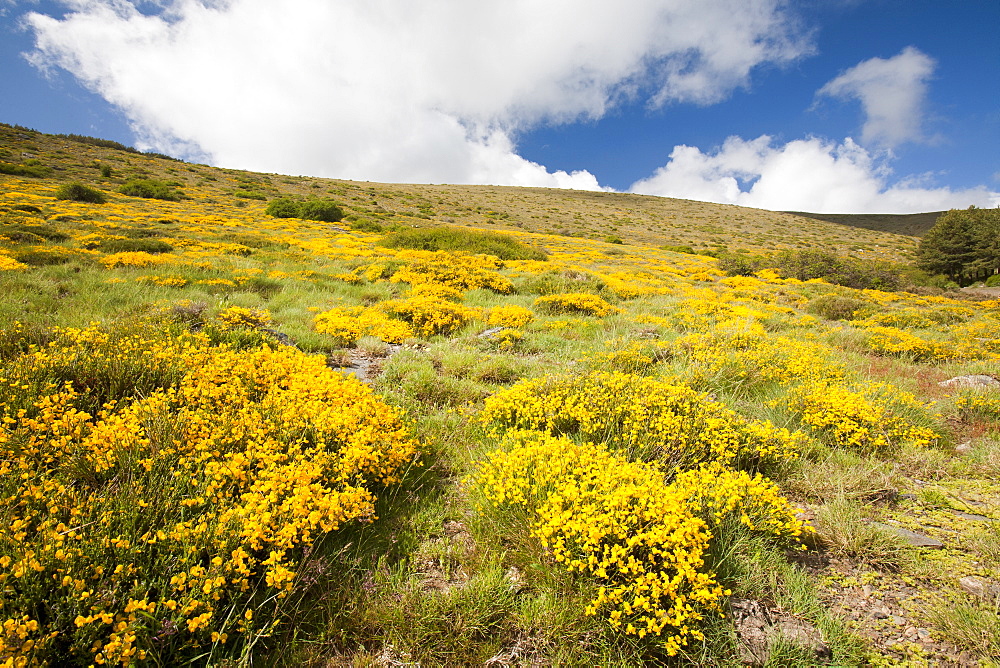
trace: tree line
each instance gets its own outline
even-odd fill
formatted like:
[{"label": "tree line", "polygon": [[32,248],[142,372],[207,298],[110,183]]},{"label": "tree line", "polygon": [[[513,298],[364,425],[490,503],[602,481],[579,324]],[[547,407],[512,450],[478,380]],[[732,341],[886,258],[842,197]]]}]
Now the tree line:
[{"label": "tree line", "polygon": [[952,209],[940,216],[933,227],[922,237],[916,256],[916,263],[919,268],[932,274],[943,274],[960,285],[967,285],[979,281],[987,280],[994,283],[990,278],[1000,272],[1000,208],[979,208],[972,206],[967,209]]}]

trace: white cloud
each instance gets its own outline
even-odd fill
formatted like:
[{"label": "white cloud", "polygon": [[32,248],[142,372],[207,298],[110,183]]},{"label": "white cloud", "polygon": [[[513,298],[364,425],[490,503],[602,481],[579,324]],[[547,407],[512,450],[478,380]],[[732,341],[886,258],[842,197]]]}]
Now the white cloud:
[{"label": "white cloud", "polygon": [[966,207],[973,204],[988,207],[1000,205],[1000,193],[981,187],[963,190],[929,187],[926,177],[903,179],[890,183],[891,172],[884,157],[875,156],[849,138],[840,143],[811,138],[775,145],[771,137],[764,135],[752,140],[730,136],[720,148],[705,154],[699,148],[681,145],[674,148],[667,163],[651,176],[632,185],[630,191],[636,193],[685,198],[774,210],[788,210],[824,213],[913,213]]},{"label": "white cloud", "polygon": [[71,0],[69,13],[61,20],[33,12],[25,17],[37,39],[31,61],[41,68],[62,67],[126,113],[138,135],[157,151],[196,146],[218,164],[259,170],[373,180],[536,185],[585,188],[599,187],[590,172],[554,173],[517,155],[513,141],[517,132],[540,124],[599,118],[621,100],[647,99],[653,106],[678,101],[708,104],[747,84],[751,70],[760,63],[788,63],[812,49],[784,8],[784,0],[547,0],[329,0],[177,0],[137,3],[120,0]]},{"label": "white cloud", "polygon": [[914,47],[907,47],[894,57],[886,59],[874,58],[862,62],[827,83],[818,91],[816,95],[847,99],[854,98],[860,101],[865,115],[861,138],[866,145],[876,144],[886,147],[895,147],[907,141],[924,141],[924,105],[927,89],[927,81],[933,73],[936,64],[934,60]]}]

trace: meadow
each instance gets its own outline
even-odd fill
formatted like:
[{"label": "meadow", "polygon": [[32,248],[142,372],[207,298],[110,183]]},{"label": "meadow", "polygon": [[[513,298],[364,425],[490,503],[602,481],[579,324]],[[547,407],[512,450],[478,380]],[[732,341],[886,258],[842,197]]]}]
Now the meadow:
[{"label": "meadow", "polygon": [[[906,261],[919,239],[780,213],[633,195],[494,187],[375,184],[224,170],[0,126],[0,582],[0,666],[57,665],[369,666],[438,665],[996,665],[1000,656],[1000,388],[941,383],[960,376],[996,377],[1000,357],[1000,300],[958,291],[888,292],[786,278],[766,267],[749,276],[727,276],[713,253],[819,249],[857,258]],[[272,217],[264,209],[277,198],[333,200],[345,215],[332,221]],[[99,192],[94,201],[63,199],[71,182]]]}]

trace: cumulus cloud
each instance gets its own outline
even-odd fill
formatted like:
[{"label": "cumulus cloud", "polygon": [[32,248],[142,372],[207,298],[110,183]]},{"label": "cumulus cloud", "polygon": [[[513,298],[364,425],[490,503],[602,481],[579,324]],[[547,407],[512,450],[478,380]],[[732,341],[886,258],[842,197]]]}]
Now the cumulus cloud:
[{"label": "cumulus cloud", "polygon": [[924,106],[927,90],[927,82],[933,73],[936,64],[934,60],[914,47],[907,47],[897,55],[889,59],[873,58],[862,62],[827,83],[818,91],[817,95],[845,99],[858,99],[865,115],[861,138],[866,145],[876,144],[886,147],[894,147],[906,142],[924,140]]},{"label": "cumulus cloud", "polygon": [[516,133],[541,124],[600,118],[617,103],[642,99],[655,106],[677,101],[711,104],[747,83],[755,65],[787,63],[809,52],[812,46],[783,9],[784,0],[497,0],[287,0],[163,0],[155,3],[118,0],[72,0],[62,19],[32,12],[24,18],[35,34],[36,49],[28,58],[39,68],[63,68],[125,112],[138,136],[154,149],[200,151],[219,164],[259,170],[373,180],[503,184],[598,188],[596,177],[587,172],[551,172],[516,155]]},{"label": "cumulus cloud", "polygon": [[890,182],[892,174],[885,157],[873,154],[849,138],[839,143],[813,138],[792,141],[782,145],[775,143],[772,137],[764,135],[751,140],[731,136],[716,150],[706,153],[696,147],[681,145],[674,148],[667,163],[651,176],[632,185],[630,191],[636,193],[685,198],[774,210],[807,211],[821,213],[910,213],[962,208],[972,205],[990,207],[1000,205],[1000,192],[992,192],[984,187],[961,190],[931,187],[928,178],[908,178]]}]

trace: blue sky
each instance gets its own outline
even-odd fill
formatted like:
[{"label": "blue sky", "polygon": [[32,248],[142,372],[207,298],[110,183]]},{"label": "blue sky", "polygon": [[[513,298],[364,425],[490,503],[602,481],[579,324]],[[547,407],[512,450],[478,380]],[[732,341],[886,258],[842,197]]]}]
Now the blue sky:
[{"label": "blue sky", "polygon": [[611,189],[780,209],[838,212],[908,212],[1000,203],[1000,2],[993,0],[948,3],[925,0],[618,0],[480,0],[365,0],[186,0],[130,3],[125,0],[76,0],[72,3],[0,0],[0,120],[49,132],[88,134],[228,167],[375,181],[502,184]]}]

